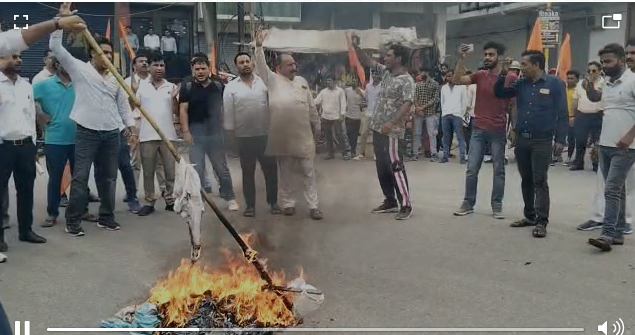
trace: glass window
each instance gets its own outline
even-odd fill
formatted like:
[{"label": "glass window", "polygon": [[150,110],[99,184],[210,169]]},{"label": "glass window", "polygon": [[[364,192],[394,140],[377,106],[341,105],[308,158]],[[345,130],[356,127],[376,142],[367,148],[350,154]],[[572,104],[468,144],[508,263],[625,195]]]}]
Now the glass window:
[{"label": "glass window", "polygon": [[[253,4],[255,14],[259,16],[270,17],[276,17],[299,18],[301,17],[301,3],[283,2],[266,2],[268,3],[259,2]],[[237,3],[231,2],[217,2],[217,14],[231,17],[237,13]],[[244,8],[247,12],[248,7]]]}]

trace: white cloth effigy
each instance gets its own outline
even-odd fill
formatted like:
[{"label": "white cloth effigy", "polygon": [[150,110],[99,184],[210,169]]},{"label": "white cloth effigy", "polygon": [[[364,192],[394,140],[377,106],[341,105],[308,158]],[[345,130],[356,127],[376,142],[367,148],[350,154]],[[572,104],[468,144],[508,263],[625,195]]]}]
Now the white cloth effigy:
[{"label": "white cloth effigy", "polygon": [[201,223],[204,210],[204,204],[201,192],[201,182],[199,177],[192,164],[188,164],[182,156],[176,167],[176,171],[174,191],[175,200],[174,209],[176,213],[181,215],[185,220],[188,225],[192,250],[191,257],[193,261],[197,260],[200,255],[201,241]]}]

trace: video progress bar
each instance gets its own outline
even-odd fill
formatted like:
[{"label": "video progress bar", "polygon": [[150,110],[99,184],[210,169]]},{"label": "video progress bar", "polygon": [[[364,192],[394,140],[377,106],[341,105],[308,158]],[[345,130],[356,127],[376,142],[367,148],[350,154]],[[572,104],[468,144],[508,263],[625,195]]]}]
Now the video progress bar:
[{"label": "video progress bar", "polygon": [[530,332],[534,333],[561,332],[584,332],[585,328],[47,328],[47,332],[140,332],[144,331],[157,332],[251,332],[255,331],[270,332],[289,332],[293,333],[312,332],[415,332]]}]

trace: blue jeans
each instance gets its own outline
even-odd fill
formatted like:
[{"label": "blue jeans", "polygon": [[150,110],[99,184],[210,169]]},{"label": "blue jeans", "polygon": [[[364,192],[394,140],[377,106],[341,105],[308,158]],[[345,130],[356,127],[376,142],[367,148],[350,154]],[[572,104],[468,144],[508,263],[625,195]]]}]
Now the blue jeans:
[{"label": "blue jeans", "polygon": [[451,144],[451,137],[452,133],[456,134],[459,146],[459,156],[461,160],[465,160],[466,152],[466,147],[463,130],[462,121],[460,117],[453,115],[446,115],[442,117],[443,148],[444,154],[444,158],[448,158],[450,154]]},{"label": "blue jeans", "polygon": [[626,203],[625,184],[628,173],[635,162],[635,149],[622,149],[614,147],[599,146],[598,158],[601,171],[605,181],[605,191],[604,189],[605,205],[604,222],[602,235],[614,238],[621,237],[623,231],[626,223],[625,213]]},{"label": "blue jeans", "polygon": [[82,216],[86,211],[88,204],[88,179],[93,161],[95,169],[94,174],[100,199],[99,218],[100,222],[110,223],[114,222],[115,196],[118,160],[112,159],[120,154],[120,133],[118,129],[107,131],[96,131],[77,125],[75,152],[75,167],[71,185],[71,189],[68,206],[65,213],[67,225],[80,225]]},{"label": "blue jeans", "polygon": [[136,182],[133,169],[131,163],[130,148],[129,144],[122,131],[120,134],[120,146],[118,158],[118,168],[121,174],[124,184],[126,192],[126,199],[137,199],[137,191]]},{"label": "blue jeans", "polygon": [[235,200],[235,196],[231,176],[226,162],[225,147],[223,137],[220,133],[210,135],[206,126],[202,124],[191,124],[189,128],[194,142],[189,155],[191,164],[195,164],[195,168],[201,181],[205,181],[205,157],[207,155],[218,178],[220,185],[220,195],[225,201]]},{"label": "blue jeans", "polygon": [[8,334],[13,334],[13,332],[6,313],[1,302],[0,303],[0,334],[5,334],[10,335]]},{"label": "blue jeans", "polygon": [[474,207],[476,203],[477,190],[478,184],[478,175],[483,162],[486,142],[491,143],[493,164],[493,182],[491,198],[491,206],[494,211],[501,211],[505,188],[505,166],[504,161],[505,157],[506,134],[486,131],[475,128],[472,133],[470,141],[470,150],[468,156],[468,163],[466,175],[466,180],[464,204],[470,208]]},{"label": "blue jeans", "polygon": [[61,197],[61,184],[67,161],[70,165],[71,172],[74,171],[75,165],[75,145],[65,145],[45,144],[46,161],[49,177],[47,188],[47,213],[49,217],[57,218],[59,215],[59,208]]}]

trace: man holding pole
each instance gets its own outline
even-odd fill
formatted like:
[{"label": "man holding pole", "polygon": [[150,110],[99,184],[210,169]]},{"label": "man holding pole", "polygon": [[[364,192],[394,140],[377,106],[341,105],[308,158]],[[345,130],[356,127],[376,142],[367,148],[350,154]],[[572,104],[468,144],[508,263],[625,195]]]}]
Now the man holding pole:
[{"label": "man holding pole", "polygon": [[[134,118],[125,92],[108,69],[107,64],[92,46],[90,52],[91,59],[87,64],[73,57],[62,45],[63,31],[58,29],[50,37],[50,48],[71,77],[76,93],[76,99],[70,116],[77,124],[74,176],[71,185],[71,194],[66,212],[66,232],[73,236],[81,236],[85,234],[81,226],[81,219],[88,202],[87,186],[91,165],[94,161],[97,186],[101,197],[98,226],[110,230],[121,229],[114,216],[115,192],[118,164],[118,160],[113,158],[118,157],[120,148],[120,128],[125,126],[124,133],[129,140],[134,139]],[[101,39],[98,43],[106,58],[111,60],[113,55],[112,43]],[[71,15],[69,2],[60,7],[60,17]]]}]

